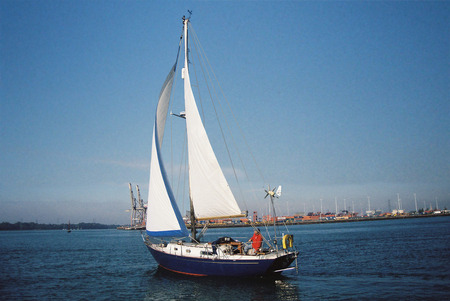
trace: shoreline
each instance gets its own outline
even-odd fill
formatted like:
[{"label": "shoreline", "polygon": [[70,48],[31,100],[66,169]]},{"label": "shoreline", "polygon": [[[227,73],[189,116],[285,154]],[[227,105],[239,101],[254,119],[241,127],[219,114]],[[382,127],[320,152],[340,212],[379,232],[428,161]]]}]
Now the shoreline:
[{"label": "shoreline", "polygon": [[[395,216],[383,217],[351,218],[347,219],[315,220],[281,223],[283,222],[277,222],[277,225],[307,225],[314,224],[337,223],[358,222],[369,221],[373,221],[394,220],[399,219],[422,218],[430,218],[435,217],[450,216],[449,212],[444,214],[413,215]],[[208,225],[208,228],[227,228],[248,227],[252,227],[251,223],[243,224],[212,224],[212,223]],[[137,227],[121,226],[116,228],[119,230],[145,230],[145,227]],[[273,226],[273,223],[267,223],[260,222],[252,224],[256,227],[263,226]],[[204,223],[196,226],[196,229],[201,229],[204,227]],[[189,229],[191,228],[190,224],[185,226]]]},{"label": "shoreline", "polygon": [[[334,220],[316,220],[293,222],[288,222],[284,223],[278,222],[277,225],[307,225],[314,224],[337,223],[355,222],[370,221],[374,221],[393,220],[398,219],[421,218],[430,218],[435,217],[450,216],[450,214],[445,214],[421,215],[396,216],[384,217],[358,218]],[[243,227],[251,227],[251,224],[209,224],[208,228],[220,228]],[[273,226],[273,224],[259,222],[254,224],[254,226]],[[197,230],[203,228],[203,224],[199,226],[196,226]],[[187,225],[188,229],[190,229],[190,225]]]}]

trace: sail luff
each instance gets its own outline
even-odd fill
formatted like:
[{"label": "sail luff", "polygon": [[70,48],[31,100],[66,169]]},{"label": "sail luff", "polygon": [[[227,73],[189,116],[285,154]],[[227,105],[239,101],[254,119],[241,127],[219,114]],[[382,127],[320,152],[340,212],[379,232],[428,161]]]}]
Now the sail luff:
[{"label": "sail luff", "polygon": [[[201,219],[206,219],[209,217],[218,217],[241,216],[241,211],[236,201],[225,177],[215,155],[204,127],[194,97],[190,81],[188,61],[187,41],[185,41],[185,63],[183,75],[184,79],[185,107],[188,144],[189,176],[190,194],[194,205],[196,218]],[[185,39],[188,36],[185,29]],[[188,25],[188,20],[186,20],[186,26]]]}]

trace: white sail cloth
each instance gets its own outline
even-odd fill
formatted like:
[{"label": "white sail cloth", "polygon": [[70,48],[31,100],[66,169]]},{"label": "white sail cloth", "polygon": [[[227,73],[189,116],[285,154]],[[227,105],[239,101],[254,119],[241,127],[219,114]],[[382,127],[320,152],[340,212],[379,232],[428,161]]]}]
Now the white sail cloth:
[{"label": "white sail cloth", "polygon": [[189,174],[190,190],[190,197],[193,202],[195,215],[197,219],[203,219],[233,217],[242,216],[241,211],[225,178],[212,148],[200,117],[191,86],[189,74],[187,66],[187,61],[185,61],[184,80],[185,106],[187,134],[188,140]]},{"label": "white sail cloth", "polygon": [[[185,110],[188,144],[190,197],[193,203],[196,219],[205,219],[243,216],[217,160],[200,117],[191,86],[188,67],[187,51],[185,50],[184,86],[185,102]],[[157,107],[153,132],[148,201],[146,230],[149,236],[187,236],[188,232],[177,205],[166,174],[161,154],[161,149],[165,125],[173,82],[176,63],[164,82]],[[184,37],[186,50],[187,48],[187,21],[186,19]]]},{"label": "white sail cloth", "polygon": [[167,177],[160,152],[170,97],[175,71],[175,64],[166,79],[161,91],[156,113],[153,132],[149,187],[146,228],[148,236],[163,236],[167,237],[180,236],[187,236],[188,232],[177,205]]}]

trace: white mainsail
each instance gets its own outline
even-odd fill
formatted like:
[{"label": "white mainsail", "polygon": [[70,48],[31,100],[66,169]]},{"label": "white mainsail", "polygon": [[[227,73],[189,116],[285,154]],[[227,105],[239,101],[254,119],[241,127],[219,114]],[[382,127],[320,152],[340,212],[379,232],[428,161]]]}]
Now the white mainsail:
[{"label": "white mainsail", "polygon": [[146,228],[148,236],[188,236],[188,232],[180,212],[177,205],[167,177],[160,152],[169,103],[176,66],[176,63],[171,70],[165,81],[161,91],[157,107],[153,132],[149,187],[147,214]]},{"label": "white mainsail", "polygon": [[217,160],[208,138],[200,116],[198,110],[192,90],[190,81],[188,64],[187,47],[187,32],[188,20],[185,20],[184,32],[185,44],[185,52],[184,83],[185,105],[186,122],[188,142],[189,173],[190,193],[190,197],[193,202],[194,206],[195,215],[197,219],[221,218],[243,216]]}]

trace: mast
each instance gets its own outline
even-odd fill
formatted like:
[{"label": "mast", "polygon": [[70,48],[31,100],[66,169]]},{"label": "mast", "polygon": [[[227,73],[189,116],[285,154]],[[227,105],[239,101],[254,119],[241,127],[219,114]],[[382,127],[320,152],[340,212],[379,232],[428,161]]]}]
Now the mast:
[{"label": "mast", "polygon": [[191,219],[195,227],[195,220],[204,220],[241,217],[247,216],[241,210],[237,202],[221,168],[211,144],[200,115],[191,86],[189,70],[189,55],[188,34],[189,18],[184,18],[185,60],[182,76],[184,80],[184,93],[185,107],[186,127],[188,151],[189,189],[190,200],[195,208],[195,212],[192,209],[191,213],[195,213],[195,219]]},{"label": "mast", "polygon": [[416,193],[414,193],[415,204],[416,214],[418,212],[418,208],[417,204]]},{"label": "mast", "polygon": [[[274,197],[276,196],[278,197],[279,196],[278,191],[281,191],[278,189],[282,189],[280,185],[275,193],[275,187],[272,191],[270,188],[270,186],[268,186],[268,190],[265,190],[266,194],[265,199],[268,195],[270,198],[273,216],[272,217],[273,221],[274,233],[274,243],[277,250],[278,252],[277,237],[277,229],[276,227],[277,217],[274,204]],[[269,207],[269,213],[270,211],[270,205]]]},{"label": "mast", "polygon": [[321,205],[320,214],[320,218],[318,219],[322,220],[322,214],[323,210],[322,201],[322,197],[320,200],[320,207]]},{"label": "mast", "polygon": [[190,213],[191,231],[191,238],[192,242],[196,242],[197,241],[196,232],[196,221],[194,208],[192,199],[190,197]]},{"label": "mast", "polygon": [[[184,33],[183,32],[184,39],[185,61],[184,67],[182,71],[182,76],[184,79],[187,73],[188,75],[188,66],[189,62],[188,55],[189,51],[188,50],[188,26],[189,18],[184,17],[183,15]],[[190,208],[190,212],[191,234],[191,239],[193,243],[197,240],[196,233],[196,221],[194,207],[193,202],[190,185],[189,186],[189,192]]]},{"label": "mast", "polygon": [[336,217],[338,213],[337,198],[335,195],[335,217]]}]

